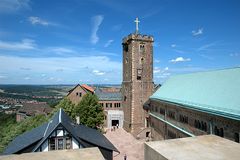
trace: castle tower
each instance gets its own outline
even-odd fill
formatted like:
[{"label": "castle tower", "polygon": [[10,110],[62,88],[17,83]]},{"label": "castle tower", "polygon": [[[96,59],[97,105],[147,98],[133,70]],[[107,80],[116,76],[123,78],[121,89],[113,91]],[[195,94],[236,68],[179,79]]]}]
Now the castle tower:
[{"label": "castle tower", "polygon": [[146,114],[143,108],[143,105],[153,93],[153,36],[143,35],[139,34],[138,29],[138,25],[139,21],[136,18],[136,29],[135,33],[131,34],[124,38],[122,42],[123,48],[123,77],[122,88],[123,102],[122,102],[124,114],[124,122],[123,127],[126,131],[131,132],[135,137],[144,129],[146,125],[145,114]]}]

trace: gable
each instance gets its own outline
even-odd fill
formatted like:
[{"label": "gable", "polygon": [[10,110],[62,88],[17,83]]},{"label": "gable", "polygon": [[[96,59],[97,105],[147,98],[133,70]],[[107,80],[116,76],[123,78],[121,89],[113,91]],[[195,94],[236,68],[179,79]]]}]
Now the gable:
[{"label": "gable", "polygon": [[84,95],[88,93],[88,91],[83,87],[79,85],[78,85],[72,90],[71,91],[67,96],[72,103],[77,104],[79,103]]},{"label": "gable", "polygon": [[[72,138],[74,145],[80,147],[88,147],[88,144],[93,144],[93,146],[95,146],[105,148],[111,151],[118,151],[106,137],[96,130],[90,128],[82,125],[78,125],[74,123],[73,122],[69,116],[60,108],[60,110],[56,113],[54,115],[50,121],[30,131],[24,133],[24,134],[20,135],[11,142],[8,146],[4,152],[4,154],[8,154],[21,153],[27,151],[32,152],[36,152],[45,150],[45,148],[47,152],[46,146],[48,146],[48,142],[47,144],[49,138],[54,135],[59,137],[64,136],[64,132],[66,131]],[[62,129],[62,132],[57,130]]]}]

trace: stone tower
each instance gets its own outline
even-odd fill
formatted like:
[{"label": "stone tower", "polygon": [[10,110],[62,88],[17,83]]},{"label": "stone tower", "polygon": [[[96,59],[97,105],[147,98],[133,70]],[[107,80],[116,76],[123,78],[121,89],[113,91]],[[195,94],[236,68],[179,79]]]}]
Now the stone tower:
[{"label": "stone tower", "polygon": [[136,18],[136,32],[125,37],[122,42],[123,48],[123,77],[122,88],[123,102],[122,102],[124,114],[124,122],[123,127],[126,131],[131,132],[134,136],[138,136],[139,133],[144,129],[146,125],[145,112],[143,108],[143,105],[153,93],[153,37],[146,35],[142,35],[138,33],[138,25],[139,21]]}]

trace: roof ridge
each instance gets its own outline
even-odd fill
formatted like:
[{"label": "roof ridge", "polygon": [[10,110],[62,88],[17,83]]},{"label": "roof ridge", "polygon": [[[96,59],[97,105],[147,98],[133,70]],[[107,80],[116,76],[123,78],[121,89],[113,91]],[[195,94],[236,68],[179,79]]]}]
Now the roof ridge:
[{"label": "roof ridge", "polygon": [[219,71],[223,71],[236,69],[240,69],[240,66],[236,66],[236,67],[222,68],[215,69],[205,70],[193,72],[189,73],[177,74],[170,77],[171,79],[171,77],[175,77],[189,75],[197,74],[202,73],[209,73]]}]

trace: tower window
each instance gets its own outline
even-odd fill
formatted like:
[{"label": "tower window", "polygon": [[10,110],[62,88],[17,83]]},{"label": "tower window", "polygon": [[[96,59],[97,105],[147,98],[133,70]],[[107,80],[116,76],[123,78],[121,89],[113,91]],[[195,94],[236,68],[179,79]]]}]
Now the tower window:
[{"label": "tower window", "polygon": [[123,44],[123,48],[125,52],[128,52],[128,45],[127,44]]},{"label": "tower window", "polygon": [[145,46],[142,44],[140,44],[140,52],[144,52],[145,50]]},{"label": "tower window", "polygon": [[142,69],[137,69],[137,80],[141,80],[142,76]]}]

